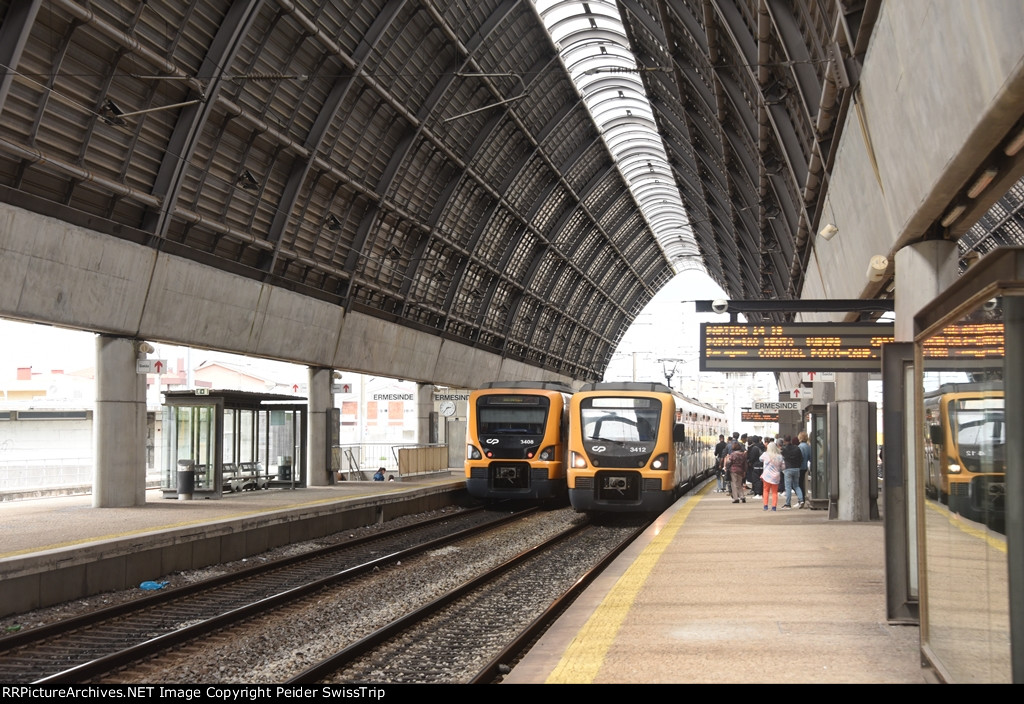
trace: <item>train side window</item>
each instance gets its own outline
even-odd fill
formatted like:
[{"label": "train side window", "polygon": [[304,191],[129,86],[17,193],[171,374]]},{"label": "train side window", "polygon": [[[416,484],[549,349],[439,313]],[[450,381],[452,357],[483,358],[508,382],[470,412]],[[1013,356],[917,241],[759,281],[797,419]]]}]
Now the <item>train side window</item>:
[{"label": "train side window", "polygon": [[682,423],[676,423],[673,428],[673,443],[686,441],[685,425]]}]

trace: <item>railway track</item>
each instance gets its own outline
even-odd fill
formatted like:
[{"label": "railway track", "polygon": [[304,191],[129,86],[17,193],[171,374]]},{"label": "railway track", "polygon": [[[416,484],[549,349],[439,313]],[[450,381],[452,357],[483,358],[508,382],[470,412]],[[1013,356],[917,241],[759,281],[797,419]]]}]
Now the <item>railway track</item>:
[{"label": "railway track", "polygon": [[344,581],[394,562],[523,518],[528,512],[499,514],[494,512],[468,511],[384,532],[181,587],[82,616],[0,638],[0,681],[11,683],[79,683],[129,663],[303,597],[333,583]]},{"label": "railway track", "polygon": [[[442,519],[443,526],[416,527],[327,550],[335,555],[293,557],[283,562],[295,564],[302,576],[294,574],[290,565],[262,566],[258,571],[274,578],[271,586],[254,587],[261,578],[244,573],[229,575],[175,591],[99,612],[85,623],[80,618],[0,640],[0,682],[45,684],[72,683],[166,684],[200,682],[261,684],[311,682],[496,682],[501,673],[560,610],[559,601],[570,601],[597,567],[623,548],[642,526],[592,526],[581,516],[567,510],[555,512],[461,515]],[[311,568],[306,562],[330,561],[331,567]],[[195,615],[190,611],[198,602],[208,614]],[[364,649],[372,641],[377,652]]]},{"label": "railway track", "polygon": [[371,682],[376,684],[479,683],[497,682],[526,649],[601,570],[645,529],[649,522],[624,524],[621,520],[617,526],[578,524],[458,586],[426,605],[402,616],[289,680],[288,684],[343,684]]}]

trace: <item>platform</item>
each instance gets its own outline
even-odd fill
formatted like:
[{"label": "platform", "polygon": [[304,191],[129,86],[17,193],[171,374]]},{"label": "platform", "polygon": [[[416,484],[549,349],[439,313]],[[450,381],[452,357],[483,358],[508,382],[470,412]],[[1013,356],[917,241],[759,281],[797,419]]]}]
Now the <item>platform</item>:
[{"label": "platform", "polygon": [[734,505],[728,495],[712,493],[713,482],[696,494],[676,503],[598,578],[504,679],[506,684],[691,683],[865,683],[920,684],[937,682],[931,672],[920,667],[919,628],[886,623],[883,524],[828,521],[826,511],[798,510],[764,512],[759,497]]},{"label": "platform", "polygon": [[[918,627],[886,623],[883,524],[828,521],[826,511],[799,510],[763,512],[759,498],[733,505],[727,494],[713,494],[711,484],[675,504],[581,596],[505,679],[505,683],[929,683],[937,680],[920,665]],[[53,599],[90,581],[119,579],[132,585],[215,556],[221,561],[312,536],[307,533],[327,515],[362,526],[391,511],[427,510],[431,502],[448,502],[464,481],[456,472],[412,482],[354,482],[303,490],[243,492],[218,500],[168,501],[153,491],[145,508],[93,509],[88,495],[0,503],[0,605],[31,597]],[[63,575],[60,580],[44,580],[50,571]]]},{"label": "platform", "polygon": [[159,490],[148,491],[145,506],[122,508],[93,508],[90,495],[64,496],[0,503],[0,617],[102,592],[128,588],[176,571],[200,568],[252,556],[278,546],[309,540],[352,527],[363,526],[398,516],[432,510],[451,503],[453,493],[465,487],[461,472],[445,472],[392,482],[342,482],[326,487],[238,492],[216,499],[177,500],[164,498]]}]

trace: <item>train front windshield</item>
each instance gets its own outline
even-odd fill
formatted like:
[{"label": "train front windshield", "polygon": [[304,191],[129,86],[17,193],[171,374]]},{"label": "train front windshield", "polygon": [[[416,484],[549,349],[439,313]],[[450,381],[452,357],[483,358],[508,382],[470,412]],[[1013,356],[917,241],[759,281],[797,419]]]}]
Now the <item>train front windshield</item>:
[{"label": "train front windshield", "polygon": [[582,434],[584,440],[603,440],[617,442],[641,442],[655,440],[660,419],[661,405],[660,400],[648,398],[609,397],[595,397],[585,399],[581,402],[580,409]]},{"label": "train front windshield", "polygon": [[1002,398],[965,398],[950,400],[948,409],[949,417],[957,453],[966,470],[975,473],[1005,472],[1005,428]]},{"label": "train front windshield", "polygon": [[536,436],[543,435],[550,403],[547,398],[532,396],[503,396],[501,397],[485,397],[477,410],[477,430],[479,435],[529,435]]}]

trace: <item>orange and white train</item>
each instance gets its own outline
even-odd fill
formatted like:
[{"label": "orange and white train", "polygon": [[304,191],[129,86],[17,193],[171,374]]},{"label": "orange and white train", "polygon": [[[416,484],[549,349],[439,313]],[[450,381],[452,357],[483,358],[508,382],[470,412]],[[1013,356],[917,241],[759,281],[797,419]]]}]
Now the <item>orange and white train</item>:
[{"label": "orange and white train", "polygon": [[726,433],[726,418],[720,410],[684,396],[659,383],[626,382],[586,384],[571,398],[569,416],[569,465],[567,476],[569,501],[578,512],[661,512],[684,492],[710,476],[715,468],[714,448],[719,435]]},{"label": "orange and white train", "polygon": [[506,499],[522,499],[544,501],[566,500],[566,442],[568,426],[568,404],[572,389],[562,383],[516,381],[511,382],[492,382],[471,393],[469,400],[465,470],[467,491],[474,497],[490,501]]}]

